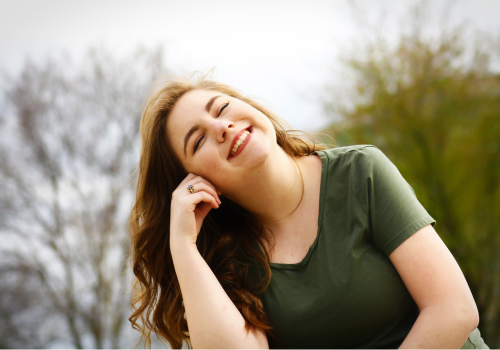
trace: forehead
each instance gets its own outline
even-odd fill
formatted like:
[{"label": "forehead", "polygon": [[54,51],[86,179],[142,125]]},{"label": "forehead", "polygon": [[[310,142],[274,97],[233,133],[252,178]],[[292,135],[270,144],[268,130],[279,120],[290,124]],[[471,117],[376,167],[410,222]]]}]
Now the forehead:
[{"label": "forehead", "polygon": [[207,112],[205,108],[207,103],[213,96],[222,95],[221,92],[205,90],[193,90],[186,93],[177,101],[168,117],[166,126],[167,136],[172,146],[176,152],[183,149],[183,141],[186,134],[193,125],[200,123],[203,117],[207,115]]}]

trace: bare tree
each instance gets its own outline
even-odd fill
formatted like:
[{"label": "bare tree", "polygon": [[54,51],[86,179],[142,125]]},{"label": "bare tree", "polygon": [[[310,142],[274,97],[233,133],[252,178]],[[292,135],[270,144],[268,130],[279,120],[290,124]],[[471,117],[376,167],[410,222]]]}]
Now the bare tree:
[{"label": "bare tree", "polygon": [[[53,312],[48,312],[50,306],[43,303],[40,294],[31,292],[38,289],[39,284],[32,268],[29,266],[18,264],[10,266],[4,262],[1,267],[0,272],[0,279],[2,287],[2,291],[0,295],[0,348],[43,348],[54,342],[57,338],[56,325],[59,321]],[[43,317],[44,323],[43,330],[39,322]],[[45,327],[48,323],[51,327]]]},{"label": "bare tree", "polygon": [[[79,348],[130,347],[135,344],[127,318],[130,312],[129,302],[130,274],[126,272],[128,248],[127,218],[132,196],[130,178],[138,159],[138,129],[142,102],[152,82],[165,71],[161,49],[151,50],[140,48],[125,58],[119,59],[103,48],[89,49],[81,61],[76,62],[67,56],[50,59],[44,64],[28,61],[19,76],[10,80],[0,123],[0,229],[2,239],[0,280],[8,282],[11,287],[0,305],[1,318],[7,313],[23,313],[41,318],[29,326],[20,319],[11,320],[10,325],[20,329],[29,329],[38,337],[9,334],[17,338],[5,346],[38,347],[59,342]],[[57,329],[48,330],[47,322],[50,318]],[[41,339],[37,342],[21,343],[25,338]],[[7,296],[17,301],[8,302]],[[36,313],[36,307],[44,311]]]}]

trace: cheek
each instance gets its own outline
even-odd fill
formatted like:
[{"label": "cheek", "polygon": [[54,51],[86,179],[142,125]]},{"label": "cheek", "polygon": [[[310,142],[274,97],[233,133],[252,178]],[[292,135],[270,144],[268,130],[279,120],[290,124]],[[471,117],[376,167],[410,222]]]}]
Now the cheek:
[{"label": "cheek", "polygon": [[275,130],[273,125],[271,121],[266,117],[265,118],[265,123],[266,131],[270,136],[271,138],[276,139],[276,130]]},{"label": "cheek", "polygon": [[204,154],[200,154],[199,160],[196,163],[195,168],[193,172],[212,182],[220,178],[223,173],[222,169],[220,167],[221,165],[219,161]]},{"label": "cheek", "polygon": [[219,168],[215,162],[211,161],[208,159],[205,160],[203,168],[204,173],[208,174],[217,173],[219,172]]},{"label": "cheek", "polygon": [[228,169],[222,168],[220,164],[207,161],[203,166],[199,168],[200,175],[207,180],[213,185],[217,188],[224,191],[227,190],[227,186],[231,183],[231,176]]}]

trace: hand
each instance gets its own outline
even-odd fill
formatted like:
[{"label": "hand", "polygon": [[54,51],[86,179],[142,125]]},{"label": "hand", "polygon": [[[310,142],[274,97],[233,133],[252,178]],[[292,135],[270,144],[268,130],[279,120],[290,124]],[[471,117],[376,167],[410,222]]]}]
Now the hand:
[{"label": "hand", "polygon": [[[196,244],[197,237],[200,231],[203,221],[208,213],[212,208],[217,209],[221,203],[215,188],[210,182],[203,178],[190,172],[187,177],[183,180],[172,194],[170,230],[170,241],[178,241]],[[189,184],[194,187],[196,193],[190,193],[188,189]]]}]

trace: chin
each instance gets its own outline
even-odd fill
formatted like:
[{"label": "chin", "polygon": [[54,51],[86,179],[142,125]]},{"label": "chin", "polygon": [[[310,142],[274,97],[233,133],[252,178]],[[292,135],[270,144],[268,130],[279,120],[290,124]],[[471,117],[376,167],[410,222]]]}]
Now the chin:
[{"label": "chin", "polygon": [[259,145],[252,145],[253,147],[244,150],[249,151],[245,156],[245,165],[250,167],[252,170],[258,168],[266,163],[270,157],[272,153],[271,147],[269,143],[263,143],[265,144],[260,143]]}]

